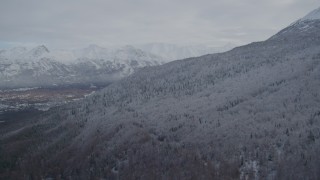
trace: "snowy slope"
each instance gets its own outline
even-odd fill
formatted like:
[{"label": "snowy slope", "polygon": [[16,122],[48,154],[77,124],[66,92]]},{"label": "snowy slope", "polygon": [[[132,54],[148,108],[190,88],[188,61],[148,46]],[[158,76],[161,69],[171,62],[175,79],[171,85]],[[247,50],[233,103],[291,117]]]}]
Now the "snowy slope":
[{"label": "snowy slope", "polygon": [[308,20],[320,20],[320,8],[319,8],[317,9],[316,9],[308,14],[300,20],[303,20],[301,21]]},{"label": "snowy slope", "polygon": [[162,57],[160,57],[129,46],[118,49],[113,49],[111,50],[94,45],[88,47],[83,49],[71,51],[62,50],[50,52],[46,46],[42,45],[29,50],[26,48],[14,48],[7,50],[2,50],[0,53],[0,88],[43,86],[61,85],[98,83],[105,84],[118,79],[129,75],[139,68],[150,66],[159,65],[163,63]]},{"label": "snowy slope", "polygon": [[159,65],[172,60],[203,55],[206,54],[231,49],[231,46],[220,48],[209,48],[205,46],[187,46],[181,47],[174,45],[160,44],[152,44],[141,46],[142,50],[132,46],[126,46],[118,48],[106,48],[95,45],[91,45],[83,49],[69,50],[56,50],[50,51],[46,46],[42,45],[29,49],[22,47],[18,47],[0,51],[0,88],[13,88],[39,86],[64,85],[74,84],[107,83],[128,76],[138,69],[147,66]]},{"label": "snowy slope", "polygon": [[[81,101],[51,110],[35,124],[13,135],[7,133],[1,140],[7,143],[3,148],[18,146],[24,137],[34,138],[33,146],[25,151],[17,163],[19,168],[13,169],[12,175],[31,175],[49,178],[95,179],[319,179],[320,153],[320,38],[320,26],[317,20],[305,21],[303,26],[299,23],[288,27],[266,41],[253,43],[237,48],[225,53],[208,55],[176,61],[159,66],[145,68],[129,77],[114,83],[101,91],[92,95]],[[300,28],[306,25],[310,27],[303,31]]]},{"label": "snowy slope", "polygon": [[[285,40],[289,38],[295,40],[293,39],[300,40],[302,37],[307,39],[314,38],[313,35],[317,33],[318,33],[318,29],[320,26],[320,18],[319,16],[320,12],[320,8],[313,11],[307,15],[305,17],[298,20],[279,32],[280,33],[278,33],[270,38],[271,39]],[[296,37],[298,32],[300,37],[300,38],[296,38],[295,35]]]}]

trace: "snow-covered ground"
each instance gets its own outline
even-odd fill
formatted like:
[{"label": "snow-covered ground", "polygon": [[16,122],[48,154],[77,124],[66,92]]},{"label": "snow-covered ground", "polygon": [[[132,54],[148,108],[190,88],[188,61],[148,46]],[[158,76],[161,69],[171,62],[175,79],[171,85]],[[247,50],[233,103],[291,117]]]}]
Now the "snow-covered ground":
[{"label": "snow-covered ground", "polygon": [[298,21],[278,33],[264,42],[257,42],[235,48],[229,52],[209,55],[171,62],[163,65],[144,68],[128,77],[114,83],[102,90],[82,100],[50,110],[32,126],[30,125],[18,134],[4,136],[3,140],[17,140],[5,147],[20,147],[21,142],[28,144],[32,140],[32,148],[26,150],[17,163],[19,168],[13,173],[24,175],[40,174],[39,177],[66,177],[74,179],[88,179],[92,178],[105,179],[319,179],[320,155],[320,78],[320,18],[306,21]]}]

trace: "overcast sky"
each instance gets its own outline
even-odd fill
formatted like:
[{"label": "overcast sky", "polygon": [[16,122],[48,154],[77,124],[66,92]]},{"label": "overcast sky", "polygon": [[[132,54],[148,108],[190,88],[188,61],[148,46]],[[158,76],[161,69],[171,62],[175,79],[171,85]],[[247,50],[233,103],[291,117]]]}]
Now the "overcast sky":
[{"label": "overcast sky", "polygon": [[44,44],[51,48],[73,48],[84,47],[90,44],[97,44],[102,46],[113,45],[138,44],[154,42],[160,42],[178,44],[205,44],[213,46],[220,46],[228,43],[232,43],[240,45],[254,41],[264,40],[283,28],[320,6],[319,0],[0,0],[0,48],[5,48],[11,46],[23,45],[30,46],[40,44]]}]

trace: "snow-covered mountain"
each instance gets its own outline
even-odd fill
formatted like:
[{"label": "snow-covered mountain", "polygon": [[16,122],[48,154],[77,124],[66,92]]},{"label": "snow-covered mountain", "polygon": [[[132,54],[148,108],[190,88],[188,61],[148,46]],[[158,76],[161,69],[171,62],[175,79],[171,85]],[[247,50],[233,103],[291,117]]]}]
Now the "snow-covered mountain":
[{"label": "snow-covered mountain", "polygon": [[320,18],[320,6],[319,8],[314,10],[301,19],[302,21],[309,20],[319,20]]},{"label": "snow-covered mountain", "polygon": [[26,87],[46,85],[51,85],[58,82],[59,79],[67,78],[67,77],[72,71],[69,67],[53,59],[46,57],[49,53],[49,50],[45,46],[41,45],[29,50],[26,48],[20,47],[7,50],[3,50],[0,55],[0,88],[21,87]]},{"label": "snow-covered mountain", "polygon": [[34,48],[29,51],[28,54],[29,56],[25,59],[36,59],[40,57],[42,57],[48,54],[49,52],[49,51],[46,46],[42,45],[39,46]]},{"label": "snow-covered mountain", "polygon": [[46,46],[42,45],[29,50],[26,48],[15,48],[0,51],[0,88],[43,86],[61,85],[84,84],[91,84],[93,83],[106,84],[110,82],[132,74],[136,69],[148,66],[160,65],[164,62],[161,57],[143,51],[130,46],[126,46],[118,49],[108,49],[93,45],[83,49],[71,51],[62,50],[50,52]]},{"label": "snow-covered mountain", "polygon": [[[5,172],[9,175],[20,177],[28,175],[35,178],[86,179],[293,179],[319,179],[320,155],[320,19],[303,19],[286,28],[264,42],[257,42],[235,48],[228,52],[181,60],[154,67],[147,67],[128,77],[112,84],[101,91],[81,101],[51,110],[34,124],[3,135],[1,141],[5,143],[1,150],[13,157],[15,166]],[[13,153],[12,149],[21,150]]]},{"label": "snow-covered mountain", "polygon": [[192,57],[196,57],[208,54],[223,52],[230,50],[236,46],[232,44],[228,44],[224,46],[220,47],[210,47],[206,45],[197,45],[181,46],[173,44],[159,43],[148,43],[150,44],[137,45],[137,47],[147,52],[158,55],[162,57],[168,62],[174,60],[183,59]]},{"label": "snow-covered mountain", "polygon": [[304,17],[298,20],[275,35],[270,38],[271,40],[274,39],[280,39],[285,42],[287,38],[293,39],[300,40],[299,38],[295,38],[295,36],[303,37],[307,39],[312,39],[316,38],[312,35],[318,33],[318,29],[320,26],[320,8],[317,9],[311,12]]},{"label": "snow-covered mountain", "polygon": [[35,47],[34,48],[29,50],[25,47],[16,47],[6,50],[4,49],[0,51],[0,56],[1,60],[8,60],[6,61],[15,60],[35,60],[45,56],[49,54],[49,51],[46,46],[42,45]]},{"label": "snow-covered mountain", "polygon": [[138,69],[147,66],[159,65],[173,60],[198,56],[211,53],[225,51],[230,49],[234,46],[229,45],[219,48],[210,48],[206,46],[178,46],[170,44],[156,43],[143,45],[137,46],[138,48],[129,45],[122,47],[105,48],[95,45],[91,45],[83,49],[69,50],[49,50],[46,46],[42,45],[30,49],[23,47],[17,47],[5,50],[0,50],[0,88],[13,88],[39,86],[44,86],[61,85],[97,83],[102,84],[107,84],[112,81],[128,76]]}]

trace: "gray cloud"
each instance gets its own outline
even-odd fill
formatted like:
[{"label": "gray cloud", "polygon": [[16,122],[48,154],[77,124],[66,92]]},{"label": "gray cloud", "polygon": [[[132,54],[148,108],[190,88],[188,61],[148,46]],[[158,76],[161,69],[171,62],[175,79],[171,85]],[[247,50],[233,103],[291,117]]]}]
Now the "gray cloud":
[{"label": "gray cloud", "polygon": [[0,48],[17,44],[45,44],[53,48],[69,48],[85,46],[92,43],[103,45],[135,44],[153,42],[163,42],[181,44],[201,43],[218,46],[228,43],[242,44],[266,39],[281,29],[319,6],[317,0],[271,0],[265,1],[247,0],[133,0],[29,0],[1,0],[0,5]]}]

